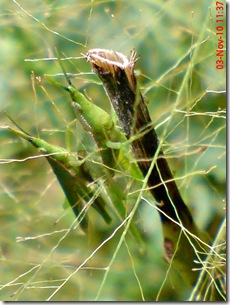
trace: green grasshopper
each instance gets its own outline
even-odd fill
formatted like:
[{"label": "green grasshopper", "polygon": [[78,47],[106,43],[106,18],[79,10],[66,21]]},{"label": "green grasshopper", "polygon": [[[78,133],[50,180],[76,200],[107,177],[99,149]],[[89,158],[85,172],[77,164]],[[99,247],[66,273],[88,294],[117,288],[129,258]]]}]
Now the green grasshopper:
[{"label": "green grasshopper", "polygon": [[[110,115],[105,111],[86,98],[83,94],[76,90],[59,59],[59,63],[61,67],[66,80],[69,86],[64,86],[51,80],[55,85],[62,88],[69,93],[72,100],[72,105],[76,113],[77,117],[83,128],[91,134],[94,139],[99,151],[102,162],[100,168],[97,168],[98,173],[97,174],[99,178],[103,178],[110,196],[115,207],[115,210],[119,219],[123,220],[127,213],[126,209],[123,203],[125,196],[123,191],[116,183],[113,178],[114,172],[117,168],[122,166],[121,163],[125,166],[130,165],[121,149],[122,145],[126,140],[126,138],[123,133],[115,125]],[[140,234],[135,226],[132,223],[130,229],[132,234],[139,242],[143,243]],[[135,164],[130,168],[131,175],[134,175],[138,180],[140,177],[140,173]]]},{"label": "green grasshopper", "polygon": [[84,231],[87,231],[88,223],[88,219],[86,213],[90,203],[99,213],[107,223],[111,223],[111,218],[105,208],[106,204],[105,198],[101,194],[95,195],[96,193],[95,189],[97,185],[93,183],[93,179],[87,167],[83,158],[81,161],[77,153],[71,153],[64,149],[58,146],[52,145],[45,141],[39,138],[33,137],[24,131],[10,118],[19,129],[17,130],[8,126],[8,130],[30,142],[35,147],[44,155],[51,166],[59,182],[74,213],[79,220],[81,227]]}]

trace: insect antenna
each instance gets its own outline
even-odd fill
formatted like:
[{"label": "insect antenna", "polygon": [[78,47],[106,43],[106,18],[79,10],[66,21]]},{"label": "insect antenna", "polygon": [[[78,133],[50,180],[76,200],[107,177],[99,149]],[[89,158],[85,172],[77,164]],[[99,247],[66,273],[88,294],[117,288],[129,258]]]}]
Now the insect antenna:
[{"label": "insect antenna", "polygon": [[5,114],[8,118],[20,131],[29,136],[31,135],[29,134],[17,124],[15,120],[5,111]]},{"label": "insect antenna", "polygon": [[58,61],[62,71],[67,82],[69,86],[73,86],[73,85],[71,81],[69,76],[68,76],[63,64],[62,63],[59,52],[58,52],[57,48],[55,48],[55,52],[57,56]]}]

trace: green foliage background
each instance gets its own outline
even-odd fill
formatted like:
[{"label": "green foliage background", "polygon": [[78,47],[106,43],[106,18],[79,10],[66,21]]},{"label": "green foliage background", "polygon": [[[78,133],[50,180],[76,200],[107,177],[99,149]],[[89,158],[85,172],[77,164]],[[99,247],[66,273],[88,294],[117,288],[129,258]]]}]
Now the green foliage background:
[{"label": "green foliage background", "polygon": [[[112,49],[128,55],[133,46],[140,56],[136,66],[139,82],[148,103],[148,107],[159,137],[164,134],[167,119],[172,118],[164,140],[164,149],[176,178],[180,178],[177,183],[199,226],[214,236],[225,211],[225,135],[226,81],[225,70],[216,70],[217,38],[215,28],[215,1],[152,0],[132,1],[38,1],[16,1],[4,0],[0,2],[0,63],[1,67],[0,82],[0,95],[1,125],[10,124],[2,111],[6,110],[27,132],[73,151],[88,144],[83,131],[72,123],[75,117],[67,95],[42,79],[44,74],[56,75],[61,72],[56,60],[44,60],[55,57],[54,47],[67,57],[79,57],[93,47]],[[22,301],[65,300],[94,300],[99,292],[105,270],[110,261],[120,237],[119,232],[105,245],[75,274],[77,267],[111,234],[111,230],[92,213],[97,228],[87,236],[72,227],[74,219],[72,212],[63,211],[64,195],[46,160],[26,142],[17,138],[2,127],[0,141],[0,222],[1,226],[0,245],[1,254],[0,299],[5,301],[16,300]],[[147,253],[145,257],[138,257],[138,245],[128,239],[117,254],[116,259],[97,299],[102,300],[128,301],[155,300],[163,284],[163,289],[159,296],[159,300],[173,301],[186,299],[188,291],[178,275],[170,275],[164,283],[169,265],[162,259],[164,255],[159,217],[156,210],[144,203],[141,210],[141,227],[147,243]],[[73,80],[78,89],[87,91],[87,95],[107,111],[111,111],[108,100],[98,79],[90,72],[91,66],[83,59],[74,59],[64,62],[68,72],[80,74]],[[31,70],[36,77],[42,77],[41,85],[31,79]],[[70,136],[73,129],[77,132],[77,140]],[[176,100],[178,104],[174,110]]]}]

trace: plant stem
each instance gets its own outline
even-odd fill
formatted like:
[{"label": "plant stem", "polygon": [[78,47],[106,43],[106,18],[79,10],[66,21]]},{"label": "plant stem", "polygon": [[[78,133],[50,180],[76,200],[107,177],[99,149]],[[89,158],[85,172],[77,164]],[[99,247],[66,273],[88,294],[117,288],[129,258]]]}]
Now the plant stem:
[{"label": "plant stem", "polygon": [[124,133],[131,142],[132,150],[138,165],[144,177],[148,177],[148,184],[149,190],[158,203],[157,211],[159,211],[163,229],[165,253],[165,257],[168,262],[174,262],[172,266],[181,274],[187,284],[191,287],[195,284],[199,273],[194,271],[197,266],[197,261],[202,265],[209,247],[209,237],[198,229],[188,208],[182,198],[161,148],[161,144],[154,129],[148,110],[140,91],[137,82],[134,72],[134,65],[136,61],[134,49],[131,53],[129,61],[122,53],[101,49],[91,49],[86,55],[87,60],[92,64],[94,73],[100,78],[107,94],[114,108]]},{"label": "plant stem", "polygon": [[135,61],[133,51],[130,61],[125,62],[125,57],[121,53],[95,49],[97,51],[95,59],[95,50],[89,51],[87,55],[88,60],[93,64],[93,71],[98,75],[101,80],[119,119],[122,128],[127,138],[129,139],[134,136],[132,143],[132,150],[141,171],[144,177],[146,176],[152,161],[158,150],[158,157],[157,155],[156,163],[149,177],[148,184],[150,191],[156,200],[160,204],[160,208],[164,213],[160,213],[161,221],[166,222],[170,221],[166,214],[175,221],[181,220],[186,227],[190,227],[193,222],[192,216],[188,208],[185,204],[181,196],[162,150],[158,146],[159,141],[151,121],[148,110],[146,106],[137,84],[133,69]]}]

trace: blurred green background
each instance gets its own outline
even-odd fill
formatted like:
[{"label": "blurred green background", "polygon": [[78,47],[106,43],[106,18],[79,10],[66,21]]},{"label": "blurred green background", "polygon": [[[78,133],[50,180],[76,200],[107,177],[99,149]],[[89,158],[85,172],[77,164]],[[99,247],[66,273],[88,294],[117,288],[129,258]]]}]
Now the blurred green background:
[{"label": "blurred green background", "polygon": [[[226,172],[225,147],[226,70],[216,70],[217,38],[215,28],[215,1],[152,0],[124,1],[47,1],[18,1],[2,0],[0,4],[0,63],[1,67],[0,86],[1,135],[0,140],[0,222],[1,226],[0,245],[1,254],[0,299],[7,301],[43,301],[49,299],[53,301],[94,300],[98,294],[105,270],[111,259],[120,238],[119,232],[105,245],[76,273],[77,267],[113,232],[92,213],[97,229],[86,236],[78,229],[73,229],[74,216],[70,211],[63,211],[64,195],[46,160],[38,156],[38,152],[26,142],[10,134],[3,126],[11,124],[4,114],[5,109],[30,134],[37,135],[51,143],[75,151],[77,145],[86,145],[83,132],[79,129],[77,140],[70,136],[75,116],[66,93],[50,84],[43,78],[44,74],[55,75],[62,72],[56,60],[44,60],[55,57],[55,47],[65,57],[79,57],[91,48],[104,48],[119,51],[128,56],[131,49],[135,48],[140,57],[136,65],[136,73],[159,137],[164,136],[164,149],[184,199],[189,206],[199,226],[214,236],[225,211]],[[128,246],[123,245],[118,253],[99,296],[99,300],[112,301],[155,301],[162,285],[164,285],[158,299],[168,301],[184,300],[189,292],[178,275],[170,275],[163,284],[169,266],[163,259],[164,254],[159,217],[155,208],[143,203],[141,210],[141,228],[146,240],[147,252],[145,257],[139,257],[135,242],[127,238]],[[91,67],[82,57],[64,62],[68,72],[77,74],[73,84],[82,91],[86,89],[88,97],[110,112],[109,102],[97,77],[91,73]],[[34,81],[34,77],[41,77],[41,83]],[[56,76],[56,80],[62,82],[64,78]],[[166,122],[170,118],[170,123],[166,130]]]}]

